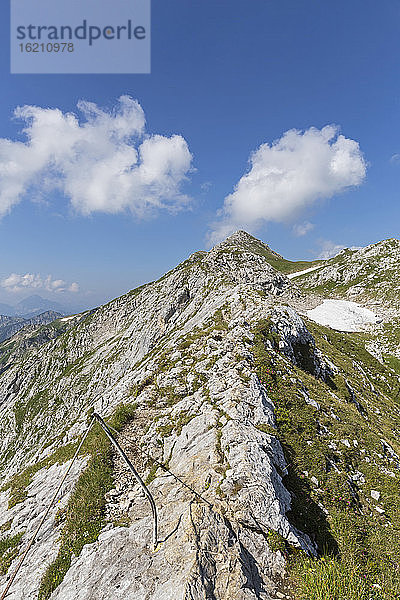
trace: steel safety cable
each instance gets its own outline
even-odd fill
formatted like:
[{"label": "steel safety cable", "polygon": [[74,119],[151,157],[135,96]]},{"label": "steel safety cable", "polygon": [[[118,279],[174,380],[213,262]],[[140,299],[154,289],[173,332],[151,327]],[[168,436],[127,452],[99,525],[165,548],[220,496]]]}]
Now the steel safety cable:
[{"label": "steel safety cable", "polygon": [[50,511],[53,506],[64,483],[78,455],[89,432],[95,421],[95,418],[93,417],[81,440],[71,462],[60,483],[41,519],[40,522],[22,555],[18,563],[16,568],[6,586],[0,598],[0,600],[4,600],[21,567],[24,561],[35,541]]}]

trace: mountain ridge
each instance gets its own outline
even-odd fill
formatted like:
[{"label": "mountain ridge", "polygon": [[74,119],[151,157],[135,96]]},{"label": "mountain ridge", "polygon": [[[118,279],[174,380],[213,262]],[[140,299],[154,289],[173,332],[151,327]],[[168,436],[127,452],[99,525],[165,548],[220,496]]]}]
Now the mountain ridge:
[{"label": "mountain ridge", "polygon": [[50,310],[66,315],[73,313],[77,311],[65,306],[58,302],[44,298],[37,294],[33,294],[19,301],[14,305],[0,303],[0,315],[7,316],[22,317],[28,319]]},{"label": "mountain ridge", "polygon": [[[393,564],[400,552],[387,524],[398,527],[399,517],[393,495],[400,480],[399,446],[396,431],[400,431],[400,410],[396,395],[400,372],[371,355],[365,348],[369,333],[344,334],[311,322],[306,313],[324,298],[302,288],[268,263],[283,259],[262,242],[240,231],[206,253],[196,253],[155,282],[140,287],[103,306],[67,321],[51,338],[52,324],[44,326],[42,341],[6,358],[0,378],[0,414],[5,433],[0,452],[4,485],[0,494],[0,527],[10,523],[6,540],[19,536],[23,544],[39,519],[47,496],[68,464],[93,408],[112,423],[158,503],[164,543],[156,554],[151,553],[151,531],[148,507],[137,488],[129,480],[101,433],[95,429],[74,469],[60,504],[50,512],[46,538],[39,540],[15,584],[14,599],[64,600],[119,597],[122,577],[125,598],[197,600],[211,593],[215,599],[304,598],[302,588],[311,576],[327,578],[338,572],[336,586],[356,573],[358,595],[363,600],[375,582],[393,598],[398,589]],[[157,465],[163,464],[210,503],[205,504]],[[362,519],[365,533],[362,546],[355,543]],[[11,551],[6,570],[12,569],[16,559]],[[371,563],[361,558],[364,551]]]},{"label": "mountain ridge", "polygon": [[45,311],[37,315],[29,316],[11,317],[0,315],[0,343],[14,336],[21,329],[33,327],[37,325],[46,324],[50,323],[63,316],[63,315],[54,311]]}]

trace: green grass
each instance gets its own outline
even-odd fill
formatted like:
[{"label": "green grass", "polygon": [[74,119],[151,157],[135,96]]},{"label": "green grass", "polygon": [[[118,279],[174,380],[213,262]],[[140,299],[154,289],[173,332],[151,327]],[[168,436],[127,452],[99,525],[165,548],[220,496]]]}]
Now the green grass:
[{"label": "green grass", "polygon": [[264,255],[264,256],[269,264],[278,271],[279,271],[285,274],[288,274],[300,271],[305,270],[312,267],[322,265],[324,261],[316,260],[318,261],[290,261],[282,258],[282,259],[277,258],[272,255]]},{"label": "green grass", "polygon": [[25,532],[22,532],[13,536],[7,536],[0,539],[0,575],[5,575],[7,572],[12,562],[18,553],[22,537]]},{"label": "green grass", "polygon": [[189,414],[188,411],[182,411],[174,417],[170,416],[169,422],[163,425],[159,425],[157,428],[157,432],[163,437],[167,437],[171,435],[175,431],[179,435],[181,434],[182,428],[192,420],[196,415],[194,414]]},{"label": "green grass", "polygon": [[[395,549],[398,544],[398,533],[388,530],[383,536],[378,527],[376,533],[366,517],[359,516],[357,520],[350,516],[346,517],[338,513],[332,519],[336,535],[338,539],[340,551],[337,555],[325,554],[316,559],[300,555],[292,563],[291,578],[297,589],[299,600],[324,600],[328,599],[337,600],[398,600],[400,596],[400,584],[398,558]],[[389,547],[394,545],[393,550]]]},{"label": "green grass", "polygon": [[[277,348],[269,319],[260,322],[254,330],[255,338],[253,350],[257,375],[275,406],[277,426],[275,433],[281,442],[288,465],[288,475],[283,475],[283,482],[292,495],[292,507],[287,516],[295,526],[309,535],[319,549],[318,558],[310,558],[296,552],[289,556],[289,575],[296,588],[296,600],[387,600],[400,598],[400,509],[398,499],[400,477],[398,473],[393,477],[387,472],[396,470],[388,455],[384,454],[381,439],[387,440],[398,452],[396,431],[400,430],[399,406],[396,398],[397,378],[391,370],[374,359],[364,348],[364,335],[340,334],[316,325],[309,325],[318,347],[339,367],[339,373],[326,382],[314,376],[307,362],[296,368],[281,360],[279,352],[268,350],[267,341]],[[384,517],[375,512],[370,496],[371,488],[381,491],[380,505],[385,510]],[[321,407],[320,411],[309,405],[299,391],[300,384]],[[366,480],[364,485],[357,485],[349,476],[356,471],[362,472]],[[350,383],[363,410],[359,409],[351,399],[345,380]],[[350,440],[350,448],[340,443],[342,439]],[[374,384],[373,392],[364,376]],[[312,484],[311,477],[318,479],[318,485]],[[257,427],[269,434],[270,428]],[[357,439],[358,447],[352,444],[353,439]],[[374,413],[379,406],[382,414]],[[336,442],[337,450],[330,444]],[[362,366],[363,374],[357,369]]]},{"label": "green grass", "polygon": [[387,596],[381,593],[381,588],[373,587],[377,585],[365,580],[363,570],[352,560],[348,563],[337,558],[327,556],[316,560],[301,558],[296,566],[293,579],[298,589],[299,599],[304,600],[367,600],[389,598],[394,600],[395,596]]},{"label": "green grass", "polygon": [[281,535],[271,529],[267,534],[267,541],[269,546],[271,550],[275,552],[280,551],[285,557],[287,554],[288,545],[286,541]]},{"label": "green grass", "polygon": [[113,487],[112,468],[112,456],[109,443],[100,427],[96,424],[88,444],[91,449],[91,456],[88,466],[79,478],[68,504],[64,517],[65,521],[61,536],[61,545],[58,555],[53,563],[48,568],[41,582],[39,593],[39,600],[48,599],[52,592],[61,582],[70,566],[72,555],[79,556],[84,545],[95,541],[105,524],[104,515],[105,493]]},{"label": "green grass", "polygon": [[264,258],[272,267],[281,272],[287,274],[307,269],[308,268],[322,264],[326,261],[321,260],[309,261],[292,261],[285,259],[273,251],[265,247],[265,244],[257,239],[249,236],[248,241],[243,248],[243,250],[226,249],[225,251],[239,255],[244,251],[248,251]]},{"label": "green grass", "polygon": [[0,527],[0,533],[3,533],[11,529],[12,523],[12,519],[10,519],[2,525]]},{"label": "green grass", "polygon": [[43,468],[47,468],[56,463],[62,464],[72,458],[77,448],[77,443],[65,445],[61,447],[48,457],[28,467],[21,472],[17,474],[4,486],[0,489],[3,491],[10,489],[10,493],[8,505],[9,509],[26,499],[27,495],[27,488],[32,481],[35,474]]},{"label": "green grass", "polygon": [[[323,267],[328,267],[317,271],[306,274],[296,279],[296,283],[308,292],[314,292],[327,297],[336,297],[361,301],[378,300],[383,304],[391,307],[399,305],[399,296],[396,284],[399,277],[398,265],[393,256],[392,251],[399,247],[399,240],[387,240],[374,245],[379,247],[379,252],[374,256],[357,256],[357,251],[348,249],[331,259],[323,261]],[[355,294],[348,298],[347,293],[350,288],[359,284],[362,288]],[[381,266],[384,258],[390,258],[391,263],[386,266]],[[333,275],[328,271],[330,267],[335,269],[337,274]],[[319,282],[321,276],[326,278],[324,282]],[[349,270],[354,274],[348,279]]]},{"label": "green grass", "polygon": [[[114,487],[111,444],[98,424],[96,423],[89,434],[83,448],[84,452],[90,455],[89,463],[79,478],[72,493],[65,511],[57,518],[64,521],[61,536],[61,545],[56,559],[47,569],[40,583],[38,600],[47,600],[55,589],[59,586],[70,566],[73,555],[79,556],[84,545],[96,541],[100,532],[106,524],[105,517],[105,493]],[[119,430],[132,418],[135,410],[131,405],[123,404],[117,408],[109,422],[114,429]]]},{"label": "green grass", "polygon": [[150,469],[149,473],[146,478],[145,483],[147,485],[149,485],[156,477],[156,476],[159,466],[157,463],[153,463]]}]

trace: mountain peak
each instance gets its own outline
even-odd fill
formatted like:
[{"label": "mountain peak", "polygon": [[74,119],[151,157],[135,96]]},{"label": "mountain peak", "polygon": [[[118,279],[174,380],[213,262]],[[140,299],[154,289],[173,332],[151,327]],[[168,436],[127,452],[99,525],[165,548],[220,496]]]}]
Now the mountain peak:
[{"label": "mountain peak", "polygon": [[48,311],[53,311],[64,314],[70,312],[57,302],[49,300],[40,296],[36,294],[34,294],[18,302],[15,308],[15,313],[19,315],[34,316],[42,313]]},{"label": "mountain peak", "polygon": [[283,257],[279,254],[271,249],[267,244],[243,230],[238,230],[232,234],[223,241],[216,245],[212,250],[219,250],[234,246],[242,250],[246,250],[258,254],[264,255],[267,253],[272,255],[277,258],[282,259]]},{"label": "mountain peak", "polygon": [[227,237],[223,243],[243,243],[255,241],[259,241],[259,240],[247,232],[243,230],[238,230],[233,233]]},{"label": "mountain peak", "polygon": [[[198,252],[157,281],[141,287],[89,313],[63,318],[49,326],[31,327],[0,346],[0,420],[2,428],[0,525],[3,547],[9,549],[0,572],[0,589],[6,585],[29,539],[38,517],[47,510],[46,535],[39,538],[13,587],[14,598],[74,599],[79,589],[81,600],[118,598],[123,577],[126,598],[231,598],[252,600],[282,596],[283,556],[292,546],[312,555],[330,545],[323,562],[296,551],[298,573],[327,572],[354,566],[354,549],[345,542],[359,526],[361,513],[368,590],[376,580],[382,582],[400,555],[387,522],[400,529],[399,515],[391,501],[399,487],[398,435],[399,327],[376,329],[355,335],[341,333],[301,318],[328,295],[349,283],[396,295],[398,254],[391,251],[382,256],[372,248],[366,253],[345,253],[330,261],[292,262],[279,257],[265,243],[240,230],[209,252]],[[130,456],[151,497],[142,495],[98,426],[93,430],[81,456],[70,462],[83,435],[87,435],[93,409],[107,419]],[[148,501],[152,497],[158,511],[162,545],[158,553],[150,555],[153,538]],[[68,468],[60,502],[47,503]],[[294,285],[283,273],[295,272],[304,285]],[[383,565],[370,575],[369,564]],[[357,586],[364,562],[354,576]],[[383,597],[396,597],[390,588]],[[382,353],[378,361],[371,353]]]}]

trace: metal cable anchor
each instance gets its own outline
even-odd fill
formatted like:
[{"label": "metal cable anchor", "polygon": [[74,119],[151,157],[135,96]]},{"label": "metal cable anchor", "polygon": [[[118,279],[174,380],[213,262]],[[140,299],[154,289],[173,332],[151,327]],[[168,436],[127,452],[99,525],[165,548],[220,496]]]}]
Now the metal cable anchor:
[{"label": "metal cable anchor", "polygon": [[156,551],[158,544],[158,518],[156,505],[152,495],[131,462],[122,448],[119,444],[102,418],[97,413],[93,413],[93,416],[98,422],[116,449],[127,465],[144,492],[151,506],[153,518],[153,550]]}]

